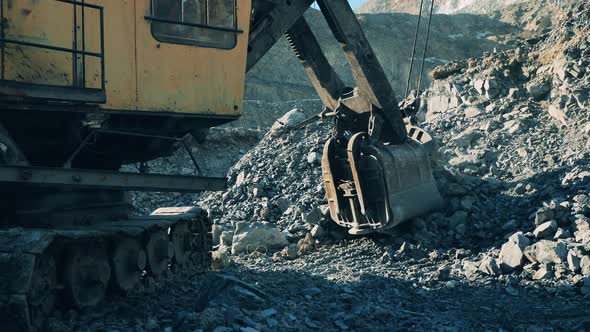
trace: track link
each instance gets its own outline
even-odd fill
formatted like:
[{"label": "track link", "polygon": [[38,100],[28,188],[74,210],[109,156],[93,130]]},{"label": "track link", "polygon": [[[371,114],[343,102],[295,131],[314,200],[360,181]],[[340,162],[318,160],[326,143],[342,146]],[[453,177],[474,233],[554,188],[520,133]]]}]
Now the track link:
[{"label": "track link", "polygon": [[207,271],[211,264],[211,252],[212,246],[211,225],[203,209],[192,208],[160,208],[149,216],[137,217],[115,222],[102,222],[82,227],[64,227],[49,229],[12,228],[0,231],[0,325],[4,331],[42,331],[47,318],[57,310],[84,309],[96,306],[111,294],[123,294],[133,291],[144,282],[165,277],[168,273],[190,268],[199,272]]}]

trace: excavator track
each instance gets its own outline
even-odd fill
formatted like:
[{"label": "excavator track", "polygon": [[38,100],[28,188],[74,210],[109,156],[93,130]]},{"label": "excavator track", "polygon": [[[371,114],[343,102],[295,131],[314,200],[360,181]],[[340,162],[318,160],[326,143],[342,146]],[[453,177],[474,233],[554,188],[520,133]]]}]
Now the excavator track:
[{"label": "excavator track", "polygon": [[111,295],[130,293],[144,283],[150,283],[169,274],[187,269],[192,271],[203,272],[210,268],[212,246],[211,225],[204,210],[194,208],[160,208],[149,216],[135,217],[120,221],[98,222],[90,226],[76,227],[58,227],[49,229],[15,228],[0,230],[0,312],[0,325],[7,331],[42,331],[47,318],[60,310],[93,308]]}]

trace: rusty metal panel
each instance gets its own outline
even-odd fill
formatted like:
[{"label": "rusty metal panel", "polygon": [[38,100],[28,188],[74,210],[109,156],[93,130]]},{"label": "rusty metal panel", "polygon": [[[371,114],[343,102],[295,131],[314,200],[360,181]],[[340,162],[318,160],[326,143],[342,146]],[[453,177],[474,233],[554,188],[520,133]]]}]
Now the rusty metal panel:
[{"label": "rusty metal panel", "polygon": [[241,113],[244,88],[251,0],[237,0],[237,29],[244,31],[237,34],[237,46],[229,50],[159,42],[152,36],[151,22],[144,17],[150,15],[149,1],[136,1],[136,27],[138,82],[138,110],[166,112],[179,112],[224,115],[237,115]]},{"label": "rusty metal panel", "polygon": [[[135,38],[135,26],[133,18],[135,14],[135,2],[150,2],[141,0],[119,0],[115,1],[105,0],[88,0],[84,2],[104,6],[104,13],[105,73],[107,101],[104,107],[109,109],[122,110],[137,110],[137,93]],[[86,10],[86,48],[96,52],[100,47],[99,22],[96,11]],[[100,76],[87,73],[100,73],[100,62],[87,56],[86,60],[87,86],[94,87],[100,84]]]},{"label": "rusty metal panel", "polygon": [[[73,32],[73,13],[71,4],[52,1],[11,0],[13,1],[2,1],[2,11],[4,18],[4,38],[27,42],[49,45],[66,48],[72,48]],[[16,45],[5,43],[3,47],[3,65],[2,79],[11,80],[28,83],[58,85],[72,85],[72,58],[71,54],[35,48],[28,46]]]}]

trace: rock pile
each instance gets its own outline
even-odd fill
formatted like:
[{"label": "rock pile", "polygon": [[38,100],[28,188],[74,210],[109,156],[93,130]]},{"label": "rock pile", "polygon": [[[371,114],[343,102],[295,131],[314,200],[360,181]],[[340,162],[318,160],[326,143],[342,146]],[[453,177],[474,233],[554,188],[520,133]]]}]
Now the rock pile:
[{"label": "rock pile", "polygon": [[[428,248],[470,248],[485,255],[478,267],[483,274],[521,273],[524,278],[575,281],[581,268],[569,268],[569,262],[582,261],[588,239],[588,186],[590,178],[588,157],[589,107],[590,74],[584,69],[590,60],[589,13],[583,6],[572,5],[566,10],[560,24],[550,32],[523,42],[513,50],[485,54],[482,58],[452,63],[438,68],[433,73],[434,82],[417,117],[440,143],[439,160],[435,175],[447,204],[444,210],[418,219],[396,231],[392,244],[412,243]],[[237,235],[236,226],[245,222],[276,228],[287,241],[281,241],[285,246],[284,257],[293,257],[297,243],[310,233],[317,239],[326,234],[326,204],[319,166],[322,147],[329,135],[330,126],[316,122],[301,130],[282,132],[280,126],[305,119],[303,113],[293,110],[280,119],[269,133],[229,171],[230,188],[227,192],[204,195],[197,203],[208,209],[215,221],[214,239],[223,251],[231,249]],[[249,245],[269,251],[264,241],[259,239]]]},{"label": "rock pile", "polygon": [[[590,180],[588,154],[590,127],[590,73],[585,69],[590,62],[590,10],[579,4],[565,5],[560,23],[550,32],[528,40],[513,50],[485,54],[482,58],[453,63],[437,68],[431,75],[436,79],[427,94],[427,103],[418,117],[440,142],[442,163],[448,163],[448,168],[458,171],[465,178],[475,178],[488,185],[469,191],[469,195],[451,199],[451,203],[466,214],[467,238],[482,236],[480,240],[505,238],[500,251],[489,249],[477,263],[480,273],[495,276],[505,273],[514,273],[518,278],[567,285],[577,284],[590,275],[590,244],[588,219],[590,210],[588,195]],[[463,204],[468,197],[470,204]]]},{"label": "rock pile", "polygon": [[259,250],[274,252],[305,238],[313,229],[316,236],[322,232],[320,222],[324,220],[325,208],[325,195],[321,179],[320,161],[322,148],[329,135],[330,126],[323,123],[312,124],[301,130],[283,131],[286,127],[306,119],[306,115],[295,108],[279,119],[255,147],[247,153],[229,171],[229,189],[224,193],[209,193],[200,198],[198,205],[207,209],[215,224],[213,229],[214,243],[231,250],[234,254]]}]

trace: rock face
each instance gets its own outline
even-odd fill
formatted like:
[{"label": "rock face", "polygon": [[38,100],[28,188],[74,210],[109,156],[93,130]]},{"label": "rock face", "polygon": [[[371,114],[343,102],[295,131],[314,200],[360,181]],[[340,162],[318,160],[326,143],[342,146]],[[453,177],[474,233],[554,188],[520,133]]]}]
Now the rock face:
[{"label": "rock face", "polygon": [[[438,65],[446,63],[452,59],[465,58],[471,56],[478,56],[483,52],[507,47],[493,38],[483,38],[482,36],[501,36],[516,31],[512,26],[491,18],[472,15],[434,15],[430,40],[430,50],[437,50],[428,52],[423,79],[424,87],[431,81],[427,73]],[[283,37],[271,50],[247,75],[245,100],[283,101],[301,99],[317,99],[317,95],[311,84],[303,67],[290,48]],[[375,15],[367,14],[358,15],[360,23],[395,90],[404,91],[409,69],[409,59],[412,53],[408,41],[414,37],[417,18],[413,15],[388,13]],[[348,86],[353,86],[353,79],[341,48],[332,35],[321,13],[314,9],[309,9],[305,16],[328,59]],[[251,112],[269,112],[261,108],[255,108]],[[248,112],[249,117],[257,114]]]},{"label": "rock face", "polygon": [[[498,11],[510,5],[526,2],[529,0],[444,0],[435,2],[434,12],[438,14],[476,13],[483,13],[487,12]],[[419,2],[412,0],[370,0],[357,9],[356,12],[361,13],[405,13],[418,15],[419,9]],[[424,11],[428,8],[428,3],[426,3]]]},{"label": "rock face", "polygon": [[271,250],[279,250],[287,246],[289,243],[284,235],[280,231],[263,224],[256,224],[241,222],[237,223],[231,246],[231,250],[232,254],[238,254],[244,252],[248,252],[261,251],[265,252]]}]

